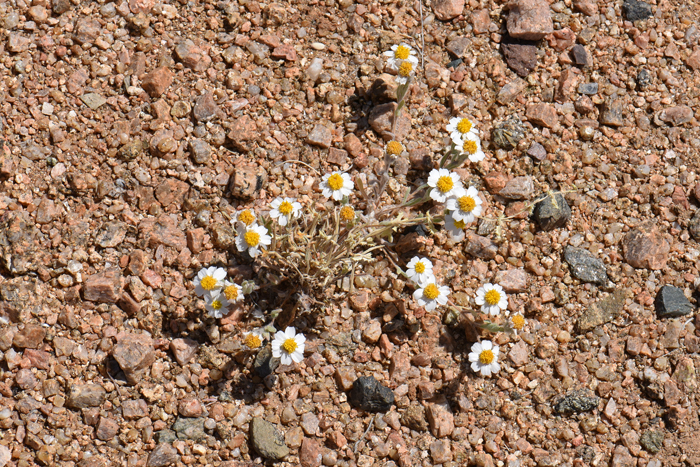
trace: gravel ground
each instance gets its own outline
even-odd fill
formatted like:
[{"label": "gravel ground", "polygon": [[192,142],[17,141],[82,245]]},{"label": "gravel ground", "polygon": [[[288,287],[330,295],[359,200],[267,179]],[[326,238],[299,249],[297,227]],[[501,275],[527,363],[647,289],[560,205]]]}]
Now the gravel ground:
[{"label": "gravel ground", "polygon": [[[176,0],[12,0],[0,2],[0,366],[0,466],[58,465],[385,466],[699,466],[697,375],[700,323],[696,316],[700,222],[698,102],[700,52],[697,5],[674,0],[655,3],[519,0],[509,6],[502,2],[439,0],[421,6],[418,2],[353,0],[267,3],[254,1]],[[384,144],[396,86],[382,54],[402,41],[420,50],[425,47],[396,133],[408,151],[395,160],[381,205],[389,205],[426,181],[448,139],[445,127],[452,116],[468,116],[476,121],[487,158],[456,169],[465,182],[479,189],[486,218],[472,225],[464,241],[454,243],[439,224],[437,233],[398,231],[388,249],[357,271],[352,292],[347,278],[306,299],[305,310],[289,312],[286,298],[300,298],[289,284],[274,288],[274,272],[237,253],[230,221],[242,207],[265,213],[274,197],[288,196],[321,210],[332,206],[321,197],[320,174],[344,170],[356,181],[372,182],[384,173]],[[404,266],[416,253],[429,258],[455,304],[473,309],[476,290],[486,282],[501,283],[509,296],[508,310],[525,315],[526,327],[516,335],[479,330],[470,316],[421,309],[412,298],[413,288],[394,272],[392,257]],[[267,349],[253,353],[242,344],[242,333],[263,324],[263,317],[281,307],[283,320],[307,336],[303,362],[278,367]],[[209,318],[192,282],[201,267],[224,266],[231,278],[253,281],[261,288],[223,319]],[[478,338],[491,339],[501,347],[501,371],[488,378],[471,371],[467,355]],[[440,203],[423,203],[409,214],[441,213]]]}]

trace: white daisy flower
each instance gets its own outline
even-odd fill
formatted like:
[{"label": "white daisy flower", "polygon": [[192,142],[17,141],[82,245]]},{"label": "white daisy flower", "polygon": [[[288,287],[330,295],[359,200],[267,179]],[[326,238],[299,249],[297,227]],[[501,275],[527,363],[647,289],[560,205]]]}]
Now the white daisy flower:
[{"label": "white daisy flower", "polygon": [[323,176],[321,187],[323,196],[327,198],[331,197],[335,200],[338,201],[342,200],[344,196],[349,196],[354,188],[354,184],[350,177],[347,173],[335,172]]},{"label": "white daisy flower", "polygon": [[224,294],[219,292],[214,293],[209,293],[204,296],[205,302],[205,307],[211,317],[216,318],[221,318],[228,313],[229,302]]},{"label": "white daisy flower", "polygon": [[213,266],[211,267],[201,269],[194,280],[195,290],[196,295],[200,297],[207,293],[211,293],[217,289],[221,288],[224,283],[223,281],[226,276],[226,271],[222,268],[218,268]]},{"label": "white daisy flower", "polygon": [[500,372],[500,365],[498,364],[499,346],[494,346],[490,340],[483,340],[485,341],[475,343],[471,348],[471,351],[468,356],[473,371],[480,372],[484,376],[488,376]]},{"label": "white daisy flower", "polygon": [[260,253],[260,247],[270,246],[271,238],[268,234],[268,230],[263,226],[256,224],[249,226],[238,226],[238,235],[236,239],[236,245],[239,252],[243,252],[247,250],[250,256],[254,258]]},{"label": "white daisy flower", "polygon": [[469,187],[466,191],[462,190],[453,198],[448,199],[446,205],[447,210],[451,212],[452,217],[457,221],[462,221],[468,224],[474,221],[476,216],[480,215],[482,211],[482,200],[478,195],[478,191],[473,187]]},{"label": "white daisy flower", "polygon": [[278,331],[275,335],[275,337],[271,344],[273,357],[280,359],[282,365],[289,365],[293,362],[298,363],[302,361],[305,344],[305,338],[303,334],[296,334],[295,327],[287,327],[285,331]]},{"label": "white daisy flower", "polygon": [[449,123],[445,129],[450,133],[451,138],[455,144],[455,145],[459,146],[464,136],[470,133],[478,137],[474,124],[469,118],[463,118],[455,117],[450,119]]},{"label": "white daisy flower", "polygon": [[294,199],[296,198],[281,198],[279,197],[273,201],[270,206],[272,209],[270,213],[270,218],[277,219],[280,226],[286,226],[291,219],[298,216],[301,210],[301,204]]},{"label": "white daisy flower", "polygon": [[225,280],[221,293],[223,293],[226,298],[230,303],[234,303],[244,298],[244,295],[241,286],[231,281]]},{"label": "white daisy flower", "polygon": [[526,321],[523,315],[519,313],[512,315],[509,319],[509,324],[513,331],[515,335],[525,327]]},{"label": "white daisy flower", "polygon": [[410,280],[411,280],[418,284],[423,284],[429,282],[434,282],[433,265],[429,259],[416,256],[407,264],[407,269],[406,273]]},{"label": "white daisy flower", "polygon": [[481,311],[487,314],[494,316],[498,315],[501,310],[507,310],[508,302],[506,294],[500,285],[488,283],[477,290],[477,295],[475,299],[476,304],[481,306]]},{"label": "white daisy flower", "polygon": [[463,188],[459,175],[446,169],[432,169],[428,178],[428,185],[434,189],[431,190],[430,197],[434,200],[440,202],[445,202],[447,198],[454,196],[456,192]]},{"label": "white daisy flower", "polygon": [[450,289],[446,286],[438,286],[435,282],[435,278],[431,277],[429,281],[422,284],[420,286],[413,294],[414,298],[420,306],[424,307],[426,311],[431,311],[435,309],[437,305],[445,305],[447,302],[447,296],[450,292]]},{"label": "white daisy flower", "polygon": [[466,222],[462,220],[457,220],[453,217],[452,213],[448,213],[445,217],[445,226],[448,231],[450,236],[453,241],[457,242],[462,241],[465,237],[465,230],[467,226]]},{"label": "white daisy flower", "polygon": [[244,209],[237,213],[236,218],[231,222],[235,223],[236,221],[248,227],[256,223],[256,218],[254,212],[248,209]]},{"label": "white daisy flower", "polygon": [[398,68],[398,76],[396,79],[396,83],[402,85],[406,84],[408,80],[414,72],[414,63],[407,61],[403,61]]},{"label": "white daisy flower", "polygon": [[384,52],[384,55],[388,57],[388,63],[391,69],[395,69],[399,68],[400,64],[405,61],[411,62],[414,66],[418,64],[418,59],[416,55],[416,51],[412,49],[412,47],[404,43],[397,45],[393,45],[389,51]]},{"label": "white daisy flower", "polygon": [[480,139],[475,133],[470,132],[461,137],[458,141],[454,141],[457,148],[463,154],[467,154],[470,161],[475,163],[484,159],[485,155],[482,149]]},{"label": "white daisy flower", "polygon": [[264,336],[262,330],[258,329],[254,329],[253,331],[243,333],[244,338],[243,342],[248,348],[253,349],[257,349],[261,347],[264,340]]}]

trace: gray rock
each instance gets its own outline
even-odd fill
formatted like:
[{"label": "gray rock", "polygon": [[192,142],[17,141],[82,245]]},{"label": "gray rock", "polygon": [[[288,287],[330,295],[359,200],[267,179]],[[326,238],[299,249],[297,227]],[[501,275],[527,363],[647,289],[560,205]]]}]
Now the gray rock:
[{"label": "gray rock", "polygon": [[196,98],[193,110],[193,116],[198,123],[207,122],[215,119],[221,116],[223,113],[217,104],[214,100],[212,93],[208,92]]},{"label": "gray rock", "polygon": [[581,83],[578,87],[578,91],[580,94],[589,95],[595,95],[598,91],[599,87],[598,83]]},{"label": "gray rock", "polygon": [[622,6],[623,11],[627,20],[632,22],[649,18],[653,15],[651,5],[647,3],[642,1],[632,0],[625,0]]},{"label": "gray rock", "polygon": [[390,409],[394,402],[394,393],[388,388],[380,384],[373,376],[368,377],[360,377],[354,382],[353,387],[348,396],[348,400],[353,406],[366,411],[373,412],[384,412]]},{"label": "gray rock", "polygon": [[700,242],[700,209],[698,209],[688,223],[688,228],[689,232],[695,241]]},{"label": "gray rock", "polygon": [[554,406],[555,413],[560,414],[582,413],[590,411],[597,408],[600,399],[588,390],[575,390],[558,399]]},{"label": "gray rock", "polygon": [[171,443],[177,439],[177,434],[172,430],[168,429],[164,429],[154,433],[154,437],[157,443]]},{"label": "gray rock", "polygon": [[151,452],[148,457],[147,464],[148,467],[164,467],[175,463],[179,461],[180,457],[177,453],[176,449],[171,444],[161,443],[156,446]]},{"label": "gray rock", "polygon": [[127,225],[122,222],[114,221],[103,224],[96,236],[95,242],[102,248],[113,248],[119,246],[125,238],[127,231]]},{"label": "gray rock", "polygon": [[274,425],[260,418],[256,417],[251,421],[249,434],[251,442],[256,451],[263,457],[274,460],[280,460],[289,454],[289,448],[286,446],[283,433]]},{"label": "gray rock", "polygon": [[571,56],[575,65],[582,67],[590,66],[590,60],[589,55],[586,49],[583,45],[577,44],[573,46],[571,52]]},{"label": "gray rock", "polygon": [[318,58],[314,58],[309,66],[306,70],[306,77],[311,83],[315,83],[318,79],[323,69],[324,62],[322,58],[316,57]]},{"label": "gray rock", "polygon": [[528,176],[522,176],[520,177],[516,177],[510,180],[503,189],[499,191],[499,195],[509,199],[521,200],[530,198],[534,192],[534,185],[532,177]]},{"label": "gray rock", "polygon": [[178,438],[183,440],[186,439],[190,439],[195,441],[199,441],[205,437],[204,426],[205,419],[203,417],[197,418],[192,418],[178,417],[174,424],[170,427],[176,432]]},{"label": "gray rock", "polygon": [[549,194],[547,195],[535,205],[532,216],[542,230],[546,231],[550,231],[556,228],[561,228],[567,223],[571,216],[571,210],[567,202],[561,192],[553,195]]},{"label": "gray rock", "polygon": [[94,110],[105,104],[108,101],[104,97],[96,93],[86,93],[88,94],[83,94],[80,98],[86,106]]},{"label": "gray rock", "polygon": [[279,365],[279,359],[273,359],[272,354],[271,347],[268,345],[260,350],[256,356],[253,367],[255,372],[259,377],[263,379],[274,372]]},{"label": "gray rock", "polygon": [[646,69],[642,69],[637,73],[636,79],[637,87],[641,90],[649,86],[652,82],[652,77],[650,73]]},{"label": "gray rock", "polygon": [[547,156],[546,150],[543,145],[534,141],[528,150],[527,154],[537,160],[540,161],[544,160]]},{"label": "gray rock", "polygon": [[307,138],[307,143],[324,149],[328,149],[332,143],[333,137],[332,131],[326,126],[321,124],[316,124],[308,135]]},{"label": "gray rock", "polygon": [[195,163],[200,164],[207,164],[211,159],[211,147],[207,142],[197,138],[193,138],[190,142],[189,146],[192,159]]},{"label": "gray rock", "polygon": [[659,291],[655,300],[655,305],[658,318],[669,318],[685,316],[692,314],[694,310],[693,306],[686,297],[682,289],[669,285],[665,285]]},{"label": "gray rock", "polygon": [[660,431],[652,430],[647,430],[640,436],[639,442],[642,447],[649,452],[653,454],[657,454],[662,449],[663,445],[664,437],[664,433]]},{"label": "gray rock", "polygon": [[607,284],[609,280],[607,275],[605,266],[603,262],[591,254],[588,250],[567,246],[564,251],[564,260],[569,264],[572,275],[576,278],[582,281],[602,285]]},{"label": "gray rock", "polygon": [[106,392],[104,388],[97,384],[87,383],[89,384],[73,384],[70,388],[67,400],[67,406],[72,408],[79,409],[94,407],[99,407],[104,401],[106,397]]}]

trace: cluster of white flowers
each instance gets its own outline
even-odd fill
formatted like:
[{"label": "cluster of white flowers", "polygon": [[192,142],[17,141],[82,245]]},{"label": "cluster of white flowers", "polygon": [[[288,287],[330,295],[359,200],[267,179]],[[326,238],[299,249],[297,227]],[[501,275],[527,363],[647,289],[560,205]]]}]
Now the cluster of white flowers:
[{"label": "cluster of white flowers", "polygon": [[329,174],[325,174],[322,178],[320,186],[323,196],[341,202],[342,206],[339,212],[340,219],[346,222],[351,222],[355,220],[356,214],[354,209],[348,202],[354,188],[354,183],[349,175],[343,172],[335,171]]},{"label": "cluster of white flowers", "polygon": [[400,85],[405,85],[414,72],[418,62],[416,51],[410,46],[404,43],[397,45],[393,45],[389,51],[384,52],[384,56],[389,57],[387,61],[390,68],[399,74],[395,81]]},{"label": "cluster of white flowers", "polygon": [[205,307],[211,317],[220,318],[228,314],[230,305],[241,300],[244,296],[242,287],[234,282],[226,279],[226,270],[214,266],[201,269],[194,280],[195,292],[199,297],[203,297],[205,301]]},{"label": "cluster of white flowers", "polygon": [[481,142],[477,131],[472,121],[467,118],[456,117],[451,119],[446,128],[450,135],[452,142],[461,154],[466,154],[470,160],[475,163],[484,159],[485,155],[481,147]]},{"label": "cluster of white flowers", "polygon": [[250,256],[254,258],[260,254],[261,249],[270,245],[271,239],[267,228],[258,224],[254,215],[250,211],[246,209],[237,214],[235,222],[238,235],[236,238],[236,246],[239,252],[243,252],[247,251]]},{"label": "cluster of white flowers", "polygon": [[432,188],[430,196],[433,200],[444,203],[448,213],[445,218],[445,225],[452,239],[460,242],[465,236],[464,230],[468,224],[475,221],[476,217],[482,213],[482,201],[475,187],[470,187],[465,189],[458,174],[445,169],[433,169],[430,173],[428,179],[428,186]]},{"label": "cluster of white flowers", "polygon": [[423,307],[428,311],[432,311],[439,305],[445,305],[447,302],[447,296],[450,292],[448,286],[439,286],[433,272],[433,264],[429,259],[416,256],[407,265],[406,275],[414,282],[417,287],[413,295],[418,304]]}]

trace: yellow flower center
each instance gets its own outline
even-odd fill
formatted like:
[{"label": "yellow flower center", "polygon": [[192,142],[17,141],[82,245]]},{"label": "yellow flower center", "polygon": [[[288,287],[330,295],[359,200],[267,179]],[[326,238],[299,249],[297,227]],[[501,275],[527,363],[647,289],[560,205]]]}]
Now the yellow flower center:
[{"label": "yellow flower center", "polygon": [[514,315],[511,319],[512,327],[516,330],[520,330],[524,327],[525,323],[525,319],[522,315],[518,314],[519,315]]},{"label": "yellow flower center", "polygon": [[341,175],[337,173],[334,173],[328,178],[327,183],[330,188],[334,191],[340,190],[343,186],[344,184],[343,179]]},{"label": "yellow flower center", "polygon": [[342,208],[341,207],[340,214],[341,218],[346,221],[350,221],[354,219],[355,217],[355,212],[354,210],[351,206],[347,205]]},{"label": "yellow flower center", "polygon": [[244,239],[246,242],[250,247],[254,247],[258,245],[260,240],[260,236],[257,232],[253,231],[249,231],[244,234]]},{"label": "yellow flower center", "polygon": [[213,301],[212,300],[211,307],[216,310],[220,310],[223,306],[222,302],[218,299]]},{"label": "yellow flower center", "polygon": [[238,216],[238,220],[242,223],[247,226],[251,225],[255,220],[255,218],[252,213],[248,210],[243,210]]},{"label": "yellow flower center", "polygon": [[282,215],[288,216],[292,213],[293,209],[293,207],[291,203],[287,201],[284,201],[279,205],[278,210]]},{"label": "yellow flower center", "polygon": [[438,288],[435,284],[431,283],[432,284],[428,284],[424,289],[424,293],[423,291],[424,296],[430,300],[434,300],[435,299],[439,296],[439,292]]},{"label": "yellow flower center", "polygon": [[466,227],[466,223],[462,220],[455,220],[454,223],[455,227],[458,229],[464,230]]},{"label": "yellow flower center", "polygon": [[487,365],[491,363],[492,363],[495,357],[492,351],[493,350],[484,350],[480,353],[479,358],[480,364]]},{"label": "yellow flower center", "polygon": [[498,304],[500,300],[501,299],[500,294],[497,290],[493,289],[485,293],[484,298],[485,302],[490,306],[493,306]]},{"label": "yellow flower center", "polygon": [[244,341],[245,345],[252,349],[255,349],[260,347],[262,343],[260,338],[257,334],[250,333],[245,337]]},{"label": "yellow flower center", "polygon": [[404,60],[408,59],[410,55],[410,49],[407,47],[403,45],[399,45],[395,51],[394,55],[396,59]]},{"label": "yellow flower center", "polygon": [[207,291],[213,290],[216,286],[218,281],[213,277],[211,276],[206,276],[201,280],[200,284],[203,290],[209,290]]},{"label": "yellow flower center", "polygon": [[469,119],[465,118],[462,118],[457,125],[457,129],[460,133],[464,134],[468,133],[471,129],[472,127],[472,123]]},{"label": "yellow flower center", "polygon": [[295,339],[291,338],[285,340],[281,347],[286,353],[290,354],[294,352],[297,349],[298,345]]},{"label": "yellow flower center", "polygon": [[472,155],[476,153],[477,151],[477,145],[476,141],[468,140],[464,142],[463,146],[463,150],[464,152]]},{"label": "yellow flower center", "polygon": [[441,176],[438,180],[436,184],[436,186],[440,192],[445,193],[446,193],[453,189],[454,185],[454,183],[452,177],[448,176]]},{"label": "yellow flower center", "polygon": [[415,272],[420,274],[424,272],[426,268],[424,263],[420,262],[417,262],[414,268]]},{"label": "yellow flower center", "polygon": [[412,63],[408,61],[403,61],[399,67],[399,75],[403,77],[409,77],[413,70],[413,63]]},{"label": "yellow flower center", "polygon": [[387,148],[386,149],[388,154],[391,155],[400,155],[403,150],[403,146],[399,142],[392,140],[387,144]]},{"label": "yellow flower center", "polygon": [[230,285],[224,288],[224,294],[229,301],[237,300],[238,296],[238,288],[234,285]]},{"label": "yellow flower center", "polygon": [[470,212],[476,207],[476,203],[474,199],[470,196],[463,196],[458,199],[458,201],[459,207],[461,211],[466,212]]}]

